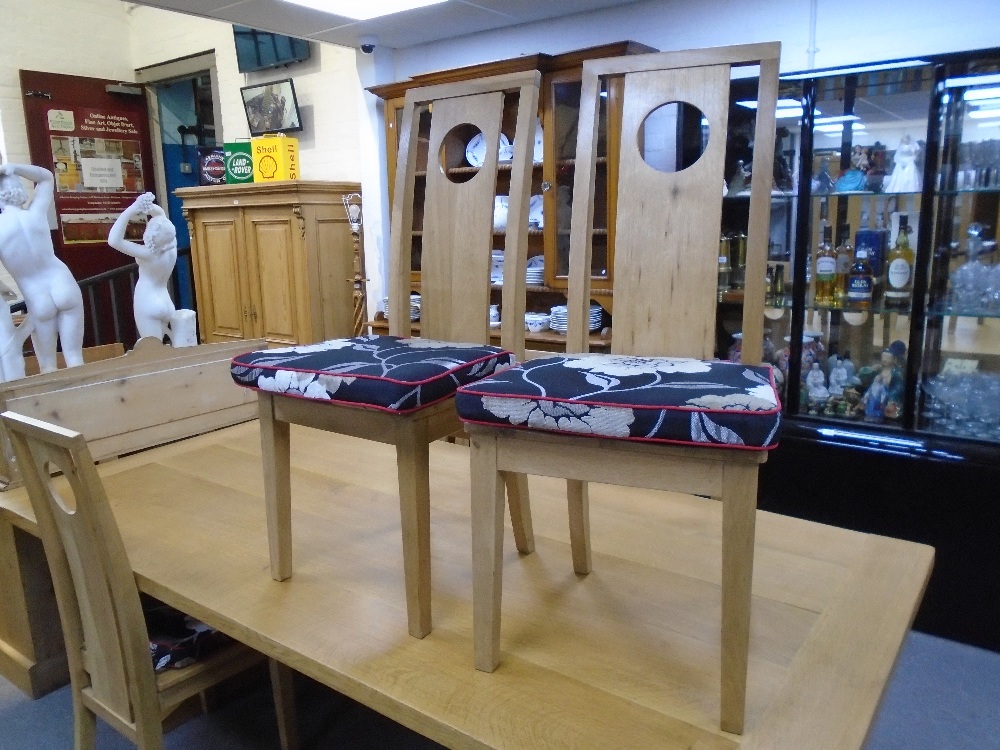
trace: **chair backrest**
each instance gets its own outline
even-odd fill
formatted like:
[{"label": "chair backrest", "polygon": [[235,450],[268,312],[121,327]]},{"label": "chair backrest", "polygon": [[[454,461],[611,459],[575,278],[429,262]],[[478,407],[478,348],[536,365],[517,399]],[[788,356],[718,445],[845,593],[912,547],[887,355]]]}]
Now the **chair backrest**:
[{"label": "chair backrest", "polygon": [[[521,357],[524,344],[525,271],[528,236],[528,217],[540,74],[536,71],[417,88],[407,92],[402,114],[392,221],[388,296],[390,332],[394,335],[409,336],[409,303],[415,214],[420,248],[421,337],[483,344],[489,341],[489,319],[491,255],[497,242],[493,224],[495,196],[509,195],[506,227],[501,344]],[[463,166],[466,146],[477,130],[482,134],[482,164],[478,168]],[[513,137],[513,155],[507,180],[507,165],[501,170],[499,162],[501,135]],[[426,144],[426,165],[418,160],[421,115],[430,118],[429,140]],[[512,133],[504,115],[506,98],[517,96],[517,112]]]},{"label": "chair backrest", "polygon": [[[769,43],[689,51],[652,53],[584,62],[571,231],[568,351],[587,351],[587,342],[600,90],[600,78],[622,77],[620,155],[616,190],[609,188],[608,195],[617,193],[613,270],[614,302],[612,352],[626,355],[713,358],[715,349],[718,257],[724,187],[731,67],[760,65],[755,129],[747,249],[742,361],[759,365],[762,356],[763,316],[775,131],[774,116],[777,95],[779,44]],[[688,167],[671,173],[650,166],[643,157],[646,119],[658,106],[674,102],[686,102],[700,109],[709,131],[702,155]]]},{"label": "chair backrest", "polygon": [[[82,694],[93,710],[110,720],[130,724],[160,720],[154,672],[149,651],[149,641],[138,592],[126,550],[83,435],[9,411],[0,415],[10,438],[26,484],[50,568],[63,629],[74,693]],[[68,495],[54,485],[50,469],[61,471],[68,486]]]}]

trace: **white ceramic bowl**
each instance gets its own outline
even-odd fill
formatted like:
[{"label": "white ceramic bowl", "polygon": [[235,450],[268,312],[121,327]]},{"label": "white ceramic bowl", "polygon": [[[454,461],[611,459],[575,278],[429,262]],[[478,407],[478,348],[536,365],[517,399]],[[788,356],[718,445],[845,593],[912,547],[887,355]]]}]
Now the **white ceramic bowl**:
[{"label": "white ceramic bowl", "polygon": [[550,320],[550,316],[546,314],[536,313],[525,313],[525,326],[526,330],[532,333],[538,333],[549,328]]}]

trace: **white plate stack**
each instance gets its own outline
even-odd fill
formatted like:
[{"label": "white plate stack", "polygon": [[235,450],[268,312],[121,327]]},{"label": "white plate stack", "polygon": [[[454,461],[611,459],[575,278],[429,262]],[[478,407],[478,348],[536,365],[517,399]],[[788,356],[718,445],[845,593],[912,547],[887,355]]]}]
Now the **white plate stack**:
[{"label": "white plate stack", "polygon": [[[420,317],[421,299],[419,294],[411,294],[410,301],[410,321],[418,321]],[[387,297],[383,299],[385,316],[388,321],[389,315],[389,299]]]},{"label": "white plate stack", "polygon": [[495,249],[491,251],[491,264],[490,279],[492,284],[503,284],[504,260],[505,257],[503,249]]},{"label": "white plate stack", "polygon": [[[551,329],[556,332],[565,334],[568,329],[568,312],[566,306],[556,306],[551,309],[549,325]],[[593,332],[601,328],[603,310],[601,306],[597,304],[592,304],[589,313],[589,330]]]},{"label": "white plate stack", "polygon": [[544,285],[544,256],[539,255],[531,257],[527,260],[526,273],[526,285]]}]

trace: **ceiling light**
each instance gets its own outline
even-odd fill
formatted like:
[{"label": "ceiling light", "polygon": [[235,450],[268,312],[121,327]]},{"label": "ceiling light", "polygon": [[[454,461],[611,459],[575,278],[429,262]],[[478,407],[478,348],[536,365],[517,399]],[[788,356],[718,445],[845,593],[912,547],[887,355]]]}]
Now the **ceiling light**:
[{"label": "ceiling light", "polygon": [[357,20],[365,20],[441,3],[446,0],[283,0],[290,3],[339,16]]},{"label": "ceiling light", "polygon": [[[778,99],[776,105],[779,109],[786,108],[799,108],[801,112],[801,104],[799,100],[789,99]],[[757,109],[759,103],[755,100],[738,100],[737,104],[749,109]]]},{"label": "ceiling light", "polygon": [[966,116],[975,119],[1000,118],[1000,108],[992,108],[990,109],[981,109],[968,112]]},{"label": "ceiling light", "polygon": [[963,100],[968,101],[979,101],[995,99],[1000,99],[1000,87],[991,87],[987,88],[975,89],[968,90],[963,93]]},{"label": "ceiling light", "polygon": [[878,71],[923,66],[931,64],[923,60],[905,60],[889,63],[864,65],[834,69],[808,71],[789,75],[782,75],[780,80],[800,80],[822,76],[843,75],[873,71]]},{"label": "ceiling light", "polygon": [[[818,132],[826,133],[832,135],[842,133],[845,127],[846,123],[833,123],[814,126],[814,130]],[[866,129],[863,123],[850,123],[852,131],[863,131]]]},{"label": "ceiling light", "polygon": [[859,121],[860,117],[856,115],[842,115],[840,116],[833,116],[816,118],[813,122],[817,125],[848,122]]},{"label": "ceiling light", "polygon": [[[945,87],[948,88],[995,84],[1000,83],[1000,74],[986,74],[982,75],[974,75],[945,79]],[[974,92],[967,92],[969,94]]]}]

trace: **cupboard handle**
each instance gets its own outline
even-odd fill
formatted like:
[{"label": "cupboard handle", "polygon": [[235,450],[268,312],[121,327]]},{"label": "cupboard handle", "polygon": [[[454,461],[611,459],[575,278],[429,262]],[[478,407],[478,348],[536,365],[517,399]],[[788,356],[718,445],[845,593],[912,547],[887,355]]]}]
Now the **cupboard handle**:
[{"label": "cupboard handle", "polygon": [[257,313],[256,308],[252,308],[251,311],[251,317],[252,317],[254,321],[256,321],[258,316]]},{"label": "cupboard handle", "polygon": [[243,308],[243,317],[245,321],[248,320],[248,312],[246,308]]}]

